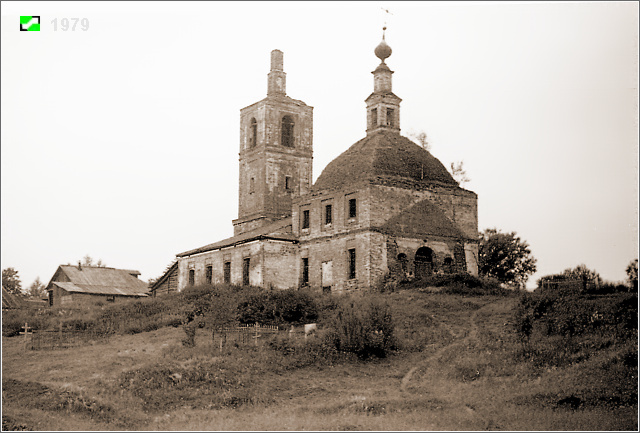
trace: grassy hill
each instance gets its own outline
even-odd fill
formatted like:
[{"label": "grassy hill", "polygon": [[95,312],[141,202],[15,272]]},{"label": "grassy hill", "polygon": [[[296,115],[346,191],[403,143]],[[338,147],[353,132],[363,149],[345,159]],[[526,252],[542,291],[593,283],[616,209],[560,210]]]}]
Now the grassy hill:
[{"label": "grassy hill", "polygon": [[[21,337],[8,337],[10,324],[20,319],[16,316],[3,318],[3,429],[64,430],[625,430],[637,430],[637,296],[626,294],[585,297],[569,295],[520,295],[450,283],[439,288],[415,288],[388,293],[368,293],[363,296],[281,295],[270,297],[250,288],[201,288],[163,299],[153,299],[68,316],[46,313],[41,316],[41,327],[63,325],[109,336],[75,347],[57,350],[24,350]],[[280,336],[257,346],[227,344],[223,349],[210,337],[215,326],[234,323],[239,317],[251,318],[257,315],[285,326],[315,317],[320,329],[317,336],[292,340]],[[362,347],[384,347],[383,352],[350,350],[359,344],[358,333],[379,336],[378,328],[390,335],[388,341],[367,340]],[[195,346],[184,346],[186,334],[180,320],[199,310],[189,325],[195,332]],[[349,343],[339,327],[351,330]]]}]

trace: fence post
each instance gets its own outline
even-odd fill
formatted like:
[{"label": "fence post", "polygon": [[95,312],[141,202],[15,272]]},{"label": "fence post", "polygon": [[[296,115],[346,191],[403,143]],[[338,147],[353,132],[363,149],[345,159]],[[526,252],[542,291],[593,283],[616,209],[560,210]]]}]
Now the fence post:
[{"label": "fence post", "polygon": [[259,325],[256,321],[255,326],[255,342],[255,346],[258,346],[258,329]]},{"label": "fence post", "polygon": [[28,349],[27,348],[28,336],[33,334],[30,332],[32,328],[28,326],[28,324],[26,321],[25,324],[23,328],[24,330],[24,332],[20,332],[18,333],[24,335],[23,346],[24,344],[24,350]]}]

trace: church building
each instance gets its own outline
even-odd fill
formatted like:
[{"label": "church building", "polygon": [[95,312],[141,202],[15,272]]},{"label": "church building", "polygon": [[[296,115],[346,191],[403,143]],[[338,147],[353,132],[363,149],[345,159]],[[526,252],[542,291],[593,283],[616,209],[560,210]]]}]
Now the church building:
[{"label": "church building", "polygon": [[401,280],[425,277],[434,273],[467,272],[476,276],[478,251],[477,194],[460,187],[440,161],[423,148],[400,134],[400,98],[392,92],[392,71],[385,62],[393,52],[384,39],[373,51],[381,62],[373,72],[373,91],[366,100],[366,136],[347,149],[326,167],[316,181],[312,183],[313,131],[313,108],[287,95],[282,51],[272,50],[267,97],[240,110],[239,183],[238,218],[233,221],[234,237],[177,254],[177,265],[167,271],[177,273],[177,290],[200,284],[231,283],[284,289],[308,286],[316,290],[343,291],[376,287],[389,277]]}]

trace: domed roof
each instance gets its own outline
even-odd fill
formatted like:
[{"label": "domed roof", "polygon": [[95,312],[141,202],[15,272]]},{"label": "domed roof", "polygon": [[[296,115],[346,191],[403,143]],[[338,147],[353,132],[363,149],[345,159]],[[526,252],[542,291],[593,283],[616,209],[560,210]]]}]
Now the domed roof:
[{"label": "domed roof", "polygon": [[440,161],[424,149],[409,139],[395,132],[381,130],[377,131],[354,144],[325,167],[311,190],[315,191],[326,189],[338,188],[363,180],[378,182],[386,180],[407,181],[429,184],[434,182],[454,186],[459,186]]},{"label": "domed roof", "polygon": [[392,50],[391,47],[387,44],[385,40],[383,39],[377,47],[375,48],[374,53],[377,57],[383,61],[387,58],[392,54]]}]

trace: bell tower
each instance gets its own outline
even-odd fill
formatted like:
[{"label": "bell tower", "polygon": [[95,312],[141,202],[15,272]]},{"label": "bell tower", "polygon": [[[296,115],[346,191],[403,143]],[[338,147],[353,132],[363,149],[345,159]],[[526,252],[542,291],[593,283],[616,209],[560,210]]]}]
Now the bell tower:
[{"label": "bell tower", "polygon": [[291,215],[291,197],[307,193],[312,185],[313,121],[313,108],[301,101],[293,99],[286,95],[286,74],[283,68],[283,52],[274,49],[271,53],[271,67],[268,76],[267,97],[240,110],[239,183],[239,203],[238,218],[233,221],[235,236]]},{"label": "bell tower", "polygon": [[400,133],[400,103],[402,100],[392,92],[392,72],[385,62],[385,59],[391,55],[392,51],[390,47],[385,40],[385,35],[386,27],[383,27],[383,35],[381,43],[375,48],[374,53],[382,61],[372,73],[374,76],[374,92],[365,100],[367,109],[367,127],[366,131],[368,135],[379,130],[390,130]]}]

